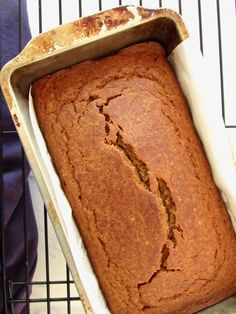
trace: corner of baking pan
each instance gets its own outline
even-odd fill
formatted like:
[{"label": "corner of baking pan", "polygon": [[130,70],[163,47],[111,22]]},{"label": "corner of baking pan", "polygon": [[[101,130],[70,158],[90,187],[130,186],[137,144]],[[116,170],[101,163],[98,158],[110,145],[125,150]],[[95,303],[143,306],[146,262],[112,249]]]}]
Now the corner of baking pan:
[{"label": "corner of baking pan", "polygon": [[181,41],[185,40],[189,35],[181,16],[176,12],[170,9],[158,9],[154,10],[141,7],[131,6],[121,6],[109,10],[103,11],[93,15],[81,18],[72,22],[59,26],[51,30],[41,34],[31,40],[18,56],[6,64],[3,68],[0,75],[0,84],[10,110],[15,106],[10,83],[11,74],[18,68],[24,65],[46,58],[51,55],[59,53],[76,46],[84,42],[100,38],[120,30],[131,27],[136,24],[144,23],[158,17],[168,18],[175,23]]}]

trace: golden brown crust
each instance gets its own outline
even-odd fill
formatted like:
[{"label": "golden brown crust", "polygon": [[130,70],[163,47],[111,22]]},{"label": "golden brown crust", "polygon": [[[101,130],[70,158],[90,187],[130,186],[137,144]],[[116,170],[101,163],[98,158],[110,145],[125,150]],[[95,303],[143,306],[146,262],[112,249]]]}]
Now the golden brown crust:
[{"label": "golden brown crust", "polygon": [[200,142],[197,136],[184,98],[171,68],[166,60],[164,50],[157,42],[140,43],[124,49],[114,55],[97,61],[88,61],[53,74],[34,83],[32,90],[37,117],[64,189],[72,207],[74,216],[83,238],[91,261],[110,309],[114,313],[193,313],[236,292],[236,238],[231,226],[229,218],[221,198],[211,176],[211,172]]}]

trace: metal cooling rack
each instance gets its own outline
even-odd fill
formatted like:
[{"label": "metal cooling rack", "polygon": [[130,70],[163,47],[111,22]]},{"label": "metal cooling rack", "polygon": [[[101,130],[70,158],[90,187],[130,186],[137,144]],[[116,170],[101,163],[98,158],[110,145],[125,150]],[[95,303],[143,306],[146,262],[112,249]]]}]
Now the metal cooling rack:
[{"label": "metal cooling rack", "polygon": [[[224,48],[226,36],[227,22],[225,18],[225,13],[229,8],[234,11],[233,15],[235,16],[235,0],[230,0],[226,1],[214,0],[202,1],[204,0],[143,0],[137,1],[107,0],[89,1],[75,0],[74,4],[77,8],[76,18],[84,15],[111,7],[127,4],[133,4],[152,8],[165,7],[173,8],[181,14],[183,14],[184,20],[192,21],[192,26],[194,29],[194,35],[203,54],[207,54],[205,48],[210,38],[210,32],[207,33],[205,26],[206,20],[211,21],[215,28],[215,39],[214,44],[216,48],[212,56],[215,61],[215,65],[218,70],[217,75],[218,88],[216,90],[219,95],[219,99],[220,109],[227,129],[232,132],[231,137],[236,133],[236,116],[234,107],[228,108],[226,105],[226,88],[230,73],[226,71],[226,64],[227,56]],[[5,313],[14,313],[15,304],[20,303],[26,303],[26,313],[53,313],[52,308],[52,304],[56,302],[65,304],[64,311],[59,313],[83,313],[82,308],[74,310],[74,304],[80,302],[79,296],[72,292],[73,282],[70,276],[69,270],[66,264],[65,278],[58,277],[56,280],[51,280],[51,271],[49,257],[50,250],[49,241],[49,223],[46,208],[42,211],[44,227],[44,256],[45,280],[35,281],[29,284],[28,255],[29,255],[27,239],[27,235],[29,231],[26,224],[27,218],[26,210],[22,212],[22,227],[24,231],[25,263],[25,282],[6,282],[5,245],[6,242],[3,225],[3,206],[4,202],[3,195],[3,173],[2,169],[3,143],[3,139],[11,133],[2,130],[2,116],[0,111],[0,201],[1,206],[0,211],[0,232],[1,236],[0,251],[0,257],[3,275],[2,278],[2,292],[5,308]],[[61,0],[50,1],[44,0],[28,0],[28,5],[34,3],[36,10],[33,17],[29,15],[29,19],[36,19],[34,26],[36,30],[35,34],[46,30],[44,27],[44,16],[45,12],[50,11],[53,2],[59,11],[52,10],[49,14],[56,15],[57,24],[64,23],[63,16],[66,5],[73,1]],[[18,300],[13,298],[13,290],[18,285],[24,285],[26,290],[26,299]],[[18,1],[19,43],[18,41],[19,53],[22,49],[22,31],[21,0]],[[30,289],[36,286],[41,286],[45,287],[45,293],[36,297],[29,293]],[[22,148],[22,179],[23,195],[25,192],[25,156]],[[66,287],[60,297],[54,297],[51,292],[54,286]],[[34,310],[33,305],[34,303],[44,304],[45,306],[43,311]],[[230,98],[232,104],[235,98],[235,93],[229,95],[229,91],[227,91],[227,103]],[[22,201],[25,202],[24,194]],[[210,50],[208,44],[208,54]]]}]

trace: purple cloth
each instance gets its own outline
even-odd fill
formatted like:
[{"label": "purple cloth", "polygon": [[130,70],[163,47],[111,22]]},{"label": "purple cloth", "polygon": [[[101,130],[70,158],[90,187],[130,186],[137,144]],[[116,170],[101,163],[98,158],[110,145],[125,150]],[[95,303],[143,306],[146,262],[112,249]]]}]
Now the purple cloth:
[{"label": "purple cloth", "polygon": [[[25,281],[25,255],[23,214],[26,210],[28,234],[27,241],[29,255],[28,267],[29,273],[29,280],[31,280],[35,268],[37,257],[37,243],[38,241],[37,228],[31,202],[27,180],[29,169],[28,163],[25,161],[25,179],[22,173],[22,148],[17,134],[13,133],[3,134],[3,163],[0,175],[3,175],[4,192],[3,196],[4,202],[2,210],[4,211],[5,247],[6,271],[7,281]],[[29,40],[31,36],[29,27],[25,0],[0,0],[0,63],[1,67],[8,61],[16,56]],[[3,131],[14,131],[15,128],[6,105],[1,90],[0,92],[0,101],[2,113],[2,117],[1,122]],[[26,288],[21,285],[15,285],[13,291],[13,299],[20,299],[25,298]],[[5,313],[3,309],[2,278],[2,265],[0,265],[0,313]],[[24,303],[14,306],[14,314],[26,313],[26,308]],[[21,32],[22,36],[20,45],[19,33],[19,6],[21,2]],[[23,186],[25,183],[25,198],[23,194]]]}]

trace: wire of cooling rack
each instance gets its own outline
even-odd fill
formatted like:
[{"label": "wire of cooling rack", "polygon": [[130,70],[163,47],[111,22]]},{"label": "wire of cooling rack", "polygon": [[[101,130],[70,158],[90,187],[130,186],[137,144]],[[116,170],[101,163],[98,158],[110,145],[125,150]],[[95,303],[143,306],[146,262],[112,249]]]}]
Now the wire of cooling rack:
[{"label": "wire of cooling rack", "polygon": [[[9,313],[14,314],[14,307],[16,304],[23,303],[26,305],[26,313],[30,313],[30,303],[46,303],[46,310],[48,314],[51,314],[51,302],[67,302],[67,313],[70,314],[72,310],[71,302],[80,300],[79,296],[74,297],[71,293],[71,286],[73,282],[70,278],[68,266],[66,266],[66,280],[50,280],[49,246],[48,241],[48,215],[45,207],[43,212],[44,218],[44,222],[45,260],[45,266],[46,280],[29,282],[29,273],[28,264],[29,252],[27,240],[29,231],[27,225],[27,212],[25,209],[22,213],[22,227],[24,231],[25,268],[25,280],[20,282],[18,281],[13,281],[7,282],[5,253],[6,242],[4,228],[4,214],[3,210],[4,206],[3,190],[4,192],[3,179],[3,138],[9,134],[17,131],[5,131],[2,127],[2,106],[0,106],[0,206],[0,240],[1,282],[3,288],[0,292],[2,295],[4,309],[4,313]],[[216,1],[219,53],[220,81],[221,92],[220,90],[222,114],[224,121],[225,119],[225,106],[224,83],[223,58],[220,4],[219,0],[214,0]],[[198,8],[199,47],[204,55],[202,19],[202,4],[201,0],[197,0]],[[46,286],[46,297],[42,297],[34,298],[30,296],[30,289],[35,286]],[[66,285],[66,293],[61,297],[51,297],[50,288],[55,285]],[[18,0],[18,6],[19,52],[22,48],[22,22],[21,9],[22,5],[21,0]],[[15,287],[20,285],[25,287],[26,295],[25,299],[15,299],[13,296],[13,292]],[[25,156],[22,148],[22,163],[21,161],[22,173],[23,203],[25,203]],[[38,13],[39,21],[38,28],[40,34],[42,31],[42,0],[38,0]],[[62,24],[63,9],[62,0],[58,0],[59,19],[57,24]],[[85,4],[82,0],[78,0],[78,17],[82,17],[82,9]],[[179,13],[182,14],[184,3],[185,1],[177,0]],[[165,5],[165,0],[156,0],[157,8]],[[98,6],[99,10],[103,9],[103,0],[98,0]],[[236,128],[236,125],[226,125],[226,128]],[[140,0],[138,5],[142,6],[144,1]],[[0,64],[1,62],[1,42],[0,40]],[[119,5],[122,5],[122,0],[118,0]]]}]

